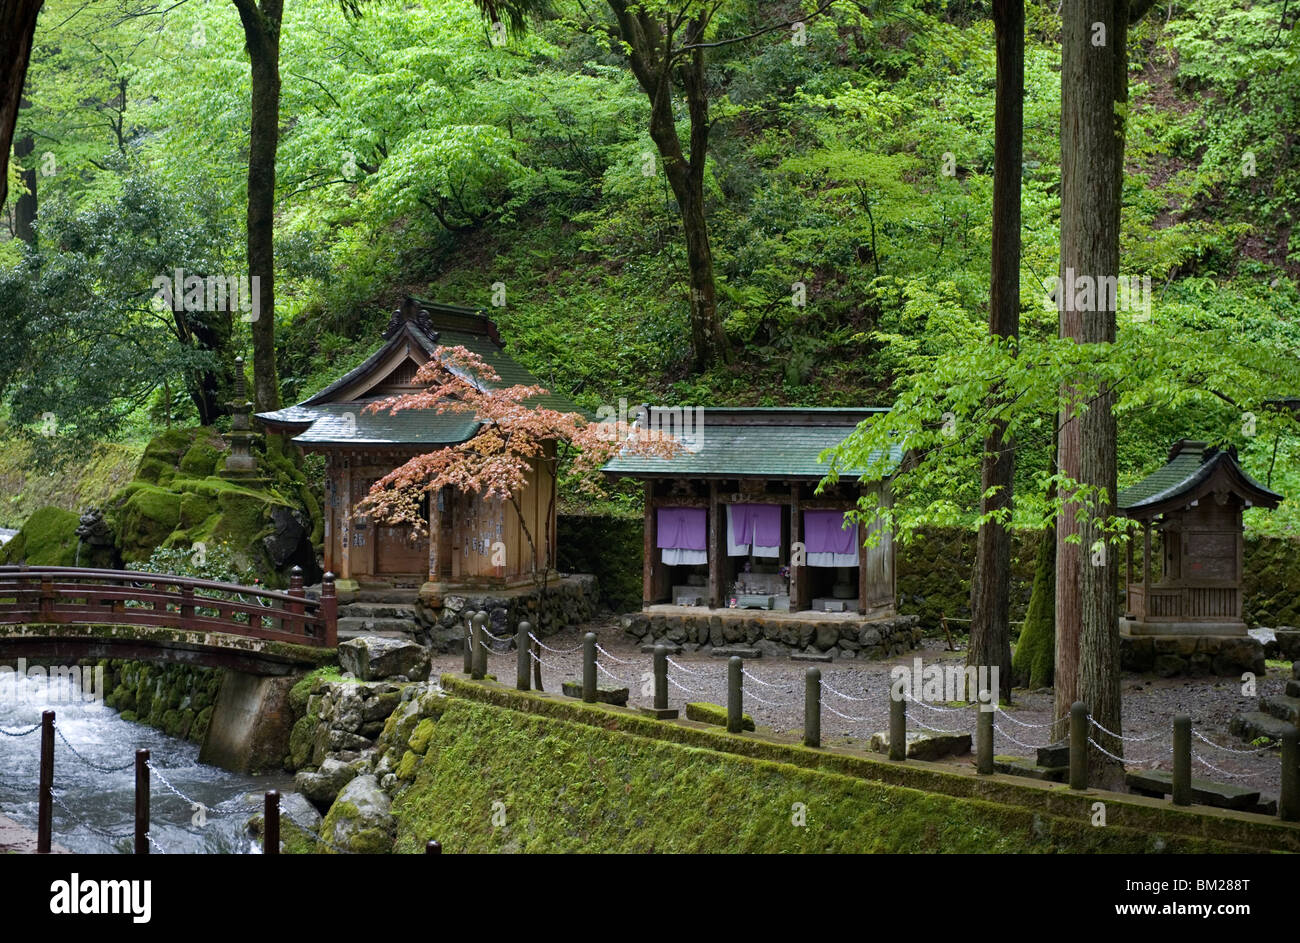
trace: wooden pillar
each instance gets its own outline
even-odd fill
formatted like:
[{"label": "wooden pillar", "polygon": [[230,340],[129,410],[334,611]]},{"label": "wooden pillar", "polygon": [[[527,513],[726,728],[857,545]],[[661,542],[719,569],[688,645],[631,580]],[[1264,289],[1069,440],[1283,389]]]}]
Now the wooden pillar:
[{"label": "wooden pillar", "polygon": [[428,552],[428,580],[436,583],[439,579],[439,559],[438,555],[441,529],[441,512],[438,507],[438,491],[431,491],[426,495],[429,503]]},{"label": "wooden pillar", "polygon": [[1151,584],[1151,523],[1148,519],[1143,521],[1144,543],[1143,568],[1144,612],[1149,609],[1149,596]]},{"label": "wooden pillar", "polygon": [[654,499],[654,480],[646,480],[644,487],[643,567],[643,606],[650,606],[655,600],[654,588],[655,584],[657,529],[657,523]]},{"label": "wooden pillar", "polygon": [[[859,560],[859,600],[858,611],[859,615],[865,615],[868,608],[869,591],[868,570],[868,558],[869,554],[864,544],[866,528],[859,524],[857,528],[857,537]],[[866,488],[860,488],[860,495],[865,496]]]},{"label": "wooden pillar", "polygon": [[335,499],[338,493],[337,471],[332,452],[326,452],[325,485],[324,503],[322,511],[323,523],[323,548],[324,570],[328,572],[335,572],[338,565],[335,544],[338,535],[337,531]]},{"label": "wooden pillar", "polygon": [[800,585],[800,581],[805,567],[795,565],[794,547],[801,542],[800,484],[794,481],[790,486],[790,543],[791,549],[789,557],[790,572],[789,591],[789,605],[791,611],[797,611],[805,607]]},{"label": "wooden pillar", "polygon": [[711,480],[709,487],[709,500],[706,544],[708,555],[708,571],[709,609],[717,608],[722,605],[723,586],[722,588],[723,536],[724,525],[721,519],[721,507],[717,480]]},{"label": "wooden pillar", "polygon": [[340,547],[339,574],[342,579],[352,579],[350,546],[352,541],[352,499],[351,495],[352,465],[350,458],[345,458],[342,464],[342,483],[340,491]]},{"label": "wooden pillar", "polygon": [[463,543],[465,537],[464,533],[467,517],[462,506],[462,492],[458,490],[453,490],[448,503],[452,511],[451,568],[451,575],[453,582],[462,579]]}]

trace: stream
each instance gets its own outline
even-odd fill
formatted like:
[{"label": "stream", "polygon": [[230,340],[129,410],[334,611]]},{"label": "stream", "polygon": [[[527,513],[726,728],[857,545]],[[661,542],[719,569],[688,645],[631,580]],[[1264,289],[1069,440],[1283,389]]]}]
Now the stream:
[{"label": "stream", "polygon": [[269,789],[292,792],[292,777],[283,773],[256,777],[234,773],[198,762],[199,744],[174,738],[149,726],[123,721],[117,712],[100,703],[85,700],[70,680],[10,676],[0,687],[0,813],[35,831],[37,824],[37,786],[39,778],[40,731],[14,737],[41,721],[42,710],[56,711],[52,839],[55,844],[77,853],[128,853],[133,850],[134,752],[141,747],[151,750],[151,853],[259,853],[261,848],[244,831],[247,818],[261,809],[261,795]]}]

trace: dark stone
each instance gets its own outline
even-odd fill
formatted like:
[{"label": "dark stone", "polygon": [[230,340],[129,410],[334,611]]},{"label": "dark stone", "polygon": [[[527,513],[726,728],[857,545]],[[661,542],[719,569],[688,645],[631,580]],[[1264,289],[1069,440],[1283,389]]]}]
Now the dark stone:
[{"label": "dark stone", "polygon": [[[626,706],[629,695],[629,689],[625,687],[609,687],[598,685],[596,691],[596,702],[622,706]],[[577,699],[582,699],[582,683],[578,681],[563,681],[561,685],[562,692],[565,696]]]},{"label": "dark stone", "polygon": [[725,657],[738,656],[742,658],[761,658],[762,652],[757,648],[729,647],[713,647],[709,654],[715,657]]},{"label": "dark stone", "polygon": [[310,537],[310,522],[303,519],[303,515],[295,509],[282,505],[273,505],[271,512],[271,519],[274,530],[262,540],[271,561],[278,569],[297,556],[300,546]]},{"label": "dark stone", "polygon": [[1155,673],[1161,677],[1171,677],[1182,673],[1186,667],[1186,663],[1183,658],[1173,654],[1159,654],[1155,656],[1153,665]]},{"label": "dark stone", "polygon": [[831,663],[835,660],[833,654],[829,652],[824,653],[810,652],[796,652],[789,656],[792,661],[827,663]]},{"label": "dark stone", "polygon": [[820,650],[825,651],[835,646],[839,638],[839,634],[838,627],[833,623],[822,623],[816,624],[815,635],[813,644]]},{"label": "dark stone", "polygon": [[[1220,808],[1246,811],[1253,810],[1260,800],[1260,791],[1228,784],[1222,784],[1193,777],[1191,781],[1193,803]],[[1172,773],[1161,770],[1135,770],[1127,773],[1125,779],[1130,787],[1151,795],[1163,795],[1172,792]]]},{"label": "dark stone", "polygon": [[1069,767],[1069,743],[1062,743],[1036,748],[1037,765],[1047,768]]}]

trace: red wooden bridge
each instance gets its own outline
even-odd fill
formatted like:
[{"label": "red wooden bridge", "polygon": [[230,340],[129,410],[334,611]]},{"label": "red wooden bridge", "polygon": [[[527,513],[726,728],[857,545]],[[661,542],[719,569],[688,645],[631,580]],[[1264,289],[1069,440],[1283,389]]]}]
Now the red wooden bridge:
[{"label": "red wooden bridge", "polygon": [[302,648],[331,649],[337,645],[337,603],[333,573],[324,574],[319,600],[306,597],[301,570],[295,567],[288,592],[171,575],[132,571],[63,567],[0,566],[0,657],[157,657],[161,648],[169,651],[168,659],[277,675],[293,664],[313,660]]}]

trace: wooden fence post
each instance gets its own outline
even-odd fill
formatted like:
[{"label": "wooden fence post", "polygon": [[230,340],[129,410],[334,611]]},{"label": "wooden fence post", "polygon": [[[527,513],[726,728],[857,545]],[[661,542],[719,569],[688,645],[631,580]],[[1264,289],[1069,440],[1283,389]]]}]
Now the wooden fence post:
[{"label": "wooden fence post", "polygon": [[324,626],[324,639],[326,647],[337,647],[337,624],[338,602],[336,594],[335,577],[334,572],[327,572],[323,575],[320,602],[320,613]]},{"label": "wooden fence post", "polygon": [[55,711],[46,711],[42,712],[38,806],[38,834],[37,853],[50,854],[52,841],[52,810],[55,724]]},{"label": "wooden fence post", "polygon": [[821,673],[819,668],[809,667],[806,672],[805,700],[804,711],[804,736],[803,741],[805,746],[816,748],[820,746],[821,696]]},{"label": "wooden fence post", "polygon": [[991,775],[994,770],[994,715],[992,710],[985,710],[979,705],[977,712],[976,744],[977,748],[977,773],[981,775]]},{"label": "wooden fence post", "polygon": [[1172,801],[1174,805],[1185,806],[1192,804],[1191,775],[1191,718],[1186,715],[1177,715],[1173,722],[1173,760],[1172,783]]},{"label": "wooden fence post", "polygon": [[471,648],[473,656],[471,660],[471,679],[476,680],[481,680],[486,676],[487,662],[487,655],[485,635],[485,624],[487,620],[487,611],[480,611],[473,617],[472,626]]},{"label": "wooden fence post", "polygon": [[150,778],[148,765],[151,751],[144,749],[138,749],[135,756],[135,807],[134,840],[136,854],[150,854],[148,835],[150,812]]},{"label": "wooden fence post", "polygon": [[1283,734],[1281,753],[1281,786],[1278,807],[1279,818],[1285,821],[1300,821],[1300,732],[1293,725]]},{"label": "wooden fence post", "polygon": [[906,717],[906,697],[902,695],[894,697],[891,692],[889,718],[889,759],[896,761],[905,761],[907,752],[906,733],[907,728]]},{"label": "wooden fence post", "polygon": [[516,682],[517,690],[524,691],[530,691],[531,649],[530,634],[531,628],[529,622],[521,621],[518,625],[516,634],[517,664],[517,678]]},{"label": "wooden fence post", "polygon": [[264,802],[264,831],[263,854],[279,854],[280,838],[280,795],[277,790],[270,790],[265,793]]},{"label": "wooden fence post", "polygon": [[597,638],[594,633],[589,632],[584,635],[583,646],[582,700],[587,703],[594,703],[597,699],[596,656],[596,646]]},{"label": "wooden fence post", "polygon": [[727,729],[729,733],[740,733],[743,729],[743,661],[740,656],[733,655],[729,658],[728,665]]},{"label": "wooden fence post", "polygon": [[1076,701],[1071,705],[1069,718],[1070,740],[1069,763],[1069,785],[1071,789],[1084,790],[1088,788],[1088,708],[1081,702]]}]

